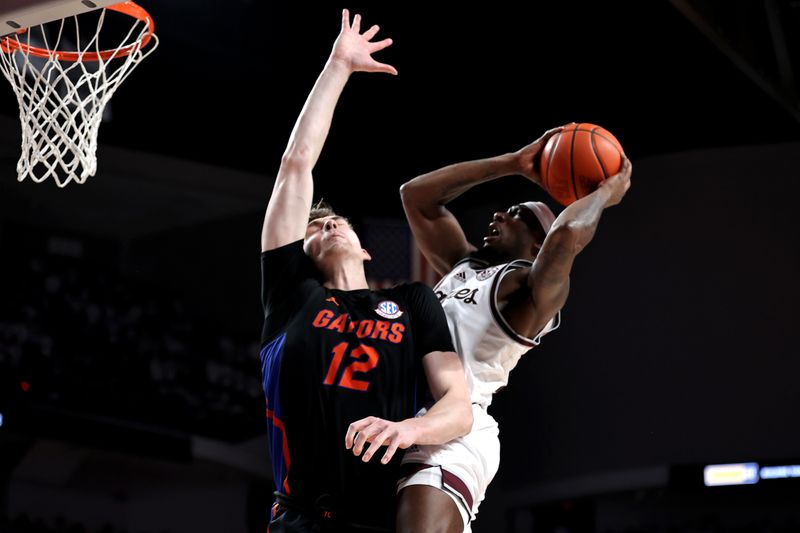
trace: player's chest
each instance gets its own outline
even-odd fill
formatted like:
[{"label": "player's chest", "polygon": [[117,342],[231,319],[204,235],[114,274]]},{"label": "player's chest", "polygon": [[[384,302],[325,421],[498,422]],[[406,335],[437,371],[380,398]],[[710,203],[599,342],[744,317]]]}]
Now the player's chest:
[{"label": "player's chest", "polygon": [[493,290],[497,290],[494,286],[497,280],[496,275],[501,267],[492,267],[482,270],[465,269],[451,274],[435,287],[435,294],[444,308],[475,308],[480,307],[487,302]]},{"label": "player's chest", "polygon": [[410,325],[408,309],[405,303],[396,299],[376,297],[349,298],[338,295],[325,295],[321,302],[307,302],[302,313],[302,326],[311,335],[320,339],[333,341],[343,338],[354,340],[366,340],[378,344],[401,344],[410,334]]},{"label": "player's chest", "polygon": [[322,302],[308,302],[293,329],[289,343],[290,349],[284,368],[294,372],[301,371],[305,377],[337,391],[349,391],[364,392],[372,390],[376,383],[384,382],[392,376],[396,379],[413,363],[413,342],[408,311],[403,303],[389,298],[377,298],[352,300],[329,294]]}]

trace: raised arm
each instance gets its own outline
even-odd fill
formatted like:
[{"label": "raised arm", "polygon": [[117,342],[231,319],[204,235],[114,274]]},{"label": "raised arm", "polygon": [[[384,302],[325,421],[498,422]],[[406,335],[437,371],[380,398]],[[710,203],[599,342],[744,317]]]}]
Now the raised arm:
[{"label": "raised arm", "polygon": [[[508,276],[508,284],[505,288],[501,286],[501,293],[506,292],[503,298],[510,303],[503,309],[503,315],[514,330],[534,338],[563,306],[569,293],[569,276],[575,258],[593,238],[604,210],[619,203],[629,188],[632,166],[628,158],[623,158],[622,167],[618,173],[601,182],[596,190],[566,207],[555,220],[531,268]],[[507,294],[516,282],[519,291],[530,292],[530,298],[512,298]]]},{"label": "raised arm", "polygon": [[[361,455],[363,462],[369,461],[382,445],[388,446],[381,458],[381,463],[385,464],[389,462],[398,448],[405,449],[414,444],[443,444],[455,438],[465,435],[471,430],[473,419],[469,393],[465,379],[462,363],[456,352],[432,352],[423,357],[423,364],[431,393],[436,401],[423,416],[395,422],[388,421],[377,417],[368,417],[351,424],[348,429],[345,445],[347,449],[352,449],[355,455]],[[366,443],[370,443],[369,447],[364,451]]]},{"label": "raised arm", "polygon": [[454,264],[476,249],[467,239],[458,221],[445,206],[450,202],[474,186],[505,176],[517,174],[528,175],[536,173],[535,158],[550,137],[562,129],[556,128],[546,132],[543,136],[519,151],[490,158],[453,164],[417,177],[402,185],[400,192],[407,219],[417,242],[426,258],[441,275],[447,273]]},{"label": "raised arm", "polygon": [[360,32],[360,15],[356,14],[351,25],[348,10],[343,10],[341,30],[335,42],[330,56],[309,95],[294,127],[282,159],[266,211],[261,239],[262,251],[273,249],[303,238],[313,195],[312,170],[317,161],[329,131],[335,107],[346,83],[353,71],[397,73],[394,67],[375,61],[370,55],[391,45],[391,39],[370,43],[379,30],[377,24],[362,34]]}]

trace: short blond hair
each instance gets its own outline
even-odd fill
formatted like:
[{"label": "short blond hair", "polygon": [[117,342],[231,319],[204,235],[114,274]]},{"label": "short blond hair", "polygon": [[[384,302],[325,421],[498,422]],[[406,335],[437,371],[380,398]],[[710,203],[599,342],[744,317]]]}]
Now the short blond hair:
[{"label": "short blond hair", "polygon": [[315,220],[321,218],[332,216],[338,216],[334,210],[324,199],[320,199],[316,204],[312,205],[309,215],[308,224]]}]

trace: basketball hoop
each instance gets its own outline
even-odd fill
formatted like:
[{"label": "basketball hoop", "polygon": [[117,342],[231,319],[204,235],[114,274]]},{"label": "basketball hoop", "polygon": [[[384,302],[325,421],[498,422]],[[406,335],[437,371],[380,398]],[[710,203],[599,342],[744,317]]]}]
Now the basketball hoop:
[{"label": "basketball hoop", "polygon": [[[19,102],[22,131],[22,154],[17,165],[18,182],[28,177],[39,184],[51,176],[61,188],[73,181],[81,184],[96,172],[97,164],[96,155],[98,131],[106,105],[120,85],[140,62],[154,50],[158,43],[152,19],[144,9],[129,1],[102,9],[95,25],[81,33],[80,24],[87,14],[70,16],[47,26],[43,24],[0,39],[0,69],[11,84]],[[114,11],[133,18],[134,22],[117,46],[100,50],[100,36],[108,11]],[[72,50],[60,50],[72,40],[75,44]],[[34,45],[34,40],[40,35],[43,46]],[[56,37],[48,39],[49,33],[56,33]],[[143,51],[152,39],[153,45]]]}]

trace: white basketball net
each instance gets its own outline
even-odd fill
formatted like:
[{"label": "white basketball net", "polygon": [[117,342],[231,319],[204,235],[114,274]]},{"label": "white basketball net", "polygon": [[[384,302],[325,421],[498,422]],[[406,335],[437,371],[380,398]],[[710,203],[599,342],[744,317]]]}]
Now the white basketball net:
[{"label": "white basketball net", "polygon": [[[91,28],[94,34],[86,45],[70,49],[81,56],[75,62],[59,59],[58,50],[69,42],[81,43],[78,16],[70,17],[52,25],[59,28],[53,42],[48,42],[47,31],[41,26],[7,38],[25,45],[10,52],[0,51],[0,69],[11,84],[18,99],[22,132],[22,153],[17,165],[18,182],[28,177],[39,183],[51,176],[61,188],[73,181],[83,184],[88,176],[93,176],[97,168],[96,155],[98,132],[106,105],[120,85],[140,62],[157,47],[155,35],[146,50],[142,51],[142,43],[149,30],[147,24],[137,19],[121,43],[111,49],[116,52],[107,59],[87,60],[82,56],[87,53],[100,54],[99,35],[108,10],[103,9],[98,18],[96,28]],[[47,58],[34,56],[26,49],[35,44],[31,42],[31,33],[43,40],[44,48],[52,51]],[[133,46],[126,56],[118,52],[124,46]],[[70,31],[74,21],[74,34]]]}]

